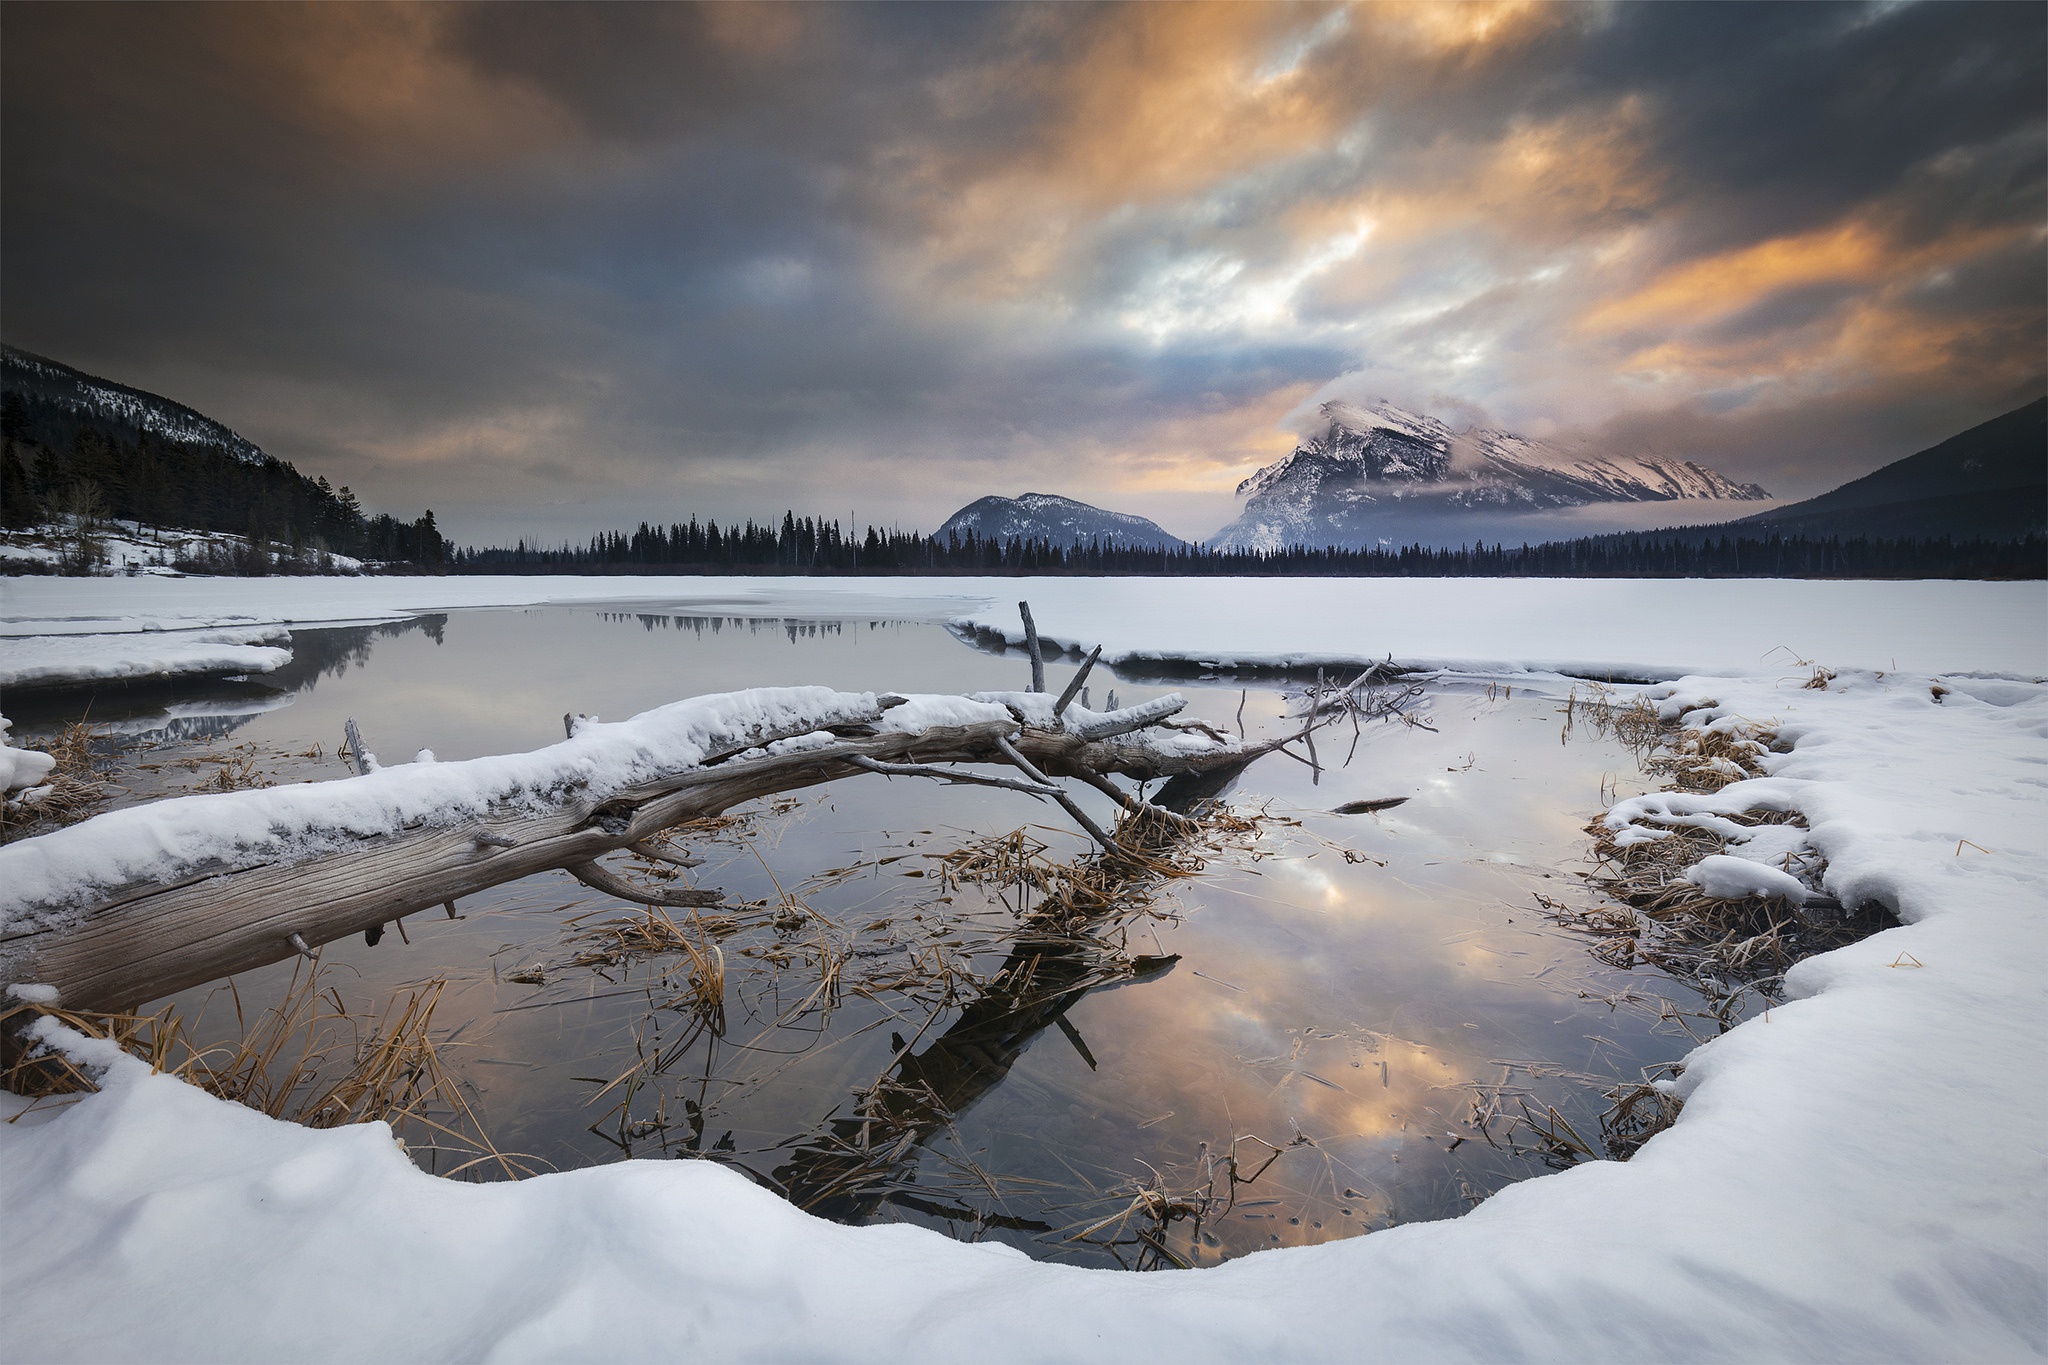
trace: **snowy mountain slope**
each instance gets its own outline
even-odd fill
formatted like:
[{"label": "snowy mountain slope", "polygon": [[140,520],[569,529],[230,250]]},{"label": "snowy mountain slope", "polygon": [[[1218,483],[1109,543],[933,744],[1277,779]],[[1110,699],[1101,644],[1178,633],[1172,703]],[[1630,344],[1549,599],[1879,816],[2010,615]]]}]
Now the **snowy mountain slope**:
[{"label": "snowy mountain slope", "polygon": [[10,346],[0,346],[0,382],[8,396],[59,409],[94,426],[122,428],[180,445],[218,447],[246,464],[263,465],[274,461],[266,452],[218,421],[161,396],[92,376],[66,365]]},{"label": "snowy mountain slope", "polygon": [[1326,402],[1320,410],[1329,425],[1322,436],[1305,441],[1285,458],[1260,470],[1238,486],[1246,508],[1214,540],[1220,548],[1275,549],[1288,544],[1364,546],[1386,537],[1469,525],[1475,535],[1483,528],[1475,513],[1521,513],[1607,502],[1642,502],[1686,499],[1757,500],[1768,496],[1760,486],[1739,483],[1692,462],[1568,448],[1498,429],[1476,428],[1458,433],[1436,418],[1407,411],[1383,401],[1369,404]]},{"label": "snowy mountain slope", "polygon": [[984,539],[1007,540],[1016,539],[1045,540],[1061,546],[1097,541],[1129,547],[1176,549],[1186,544],[1148,519],[1107,510],[1057,495],[1026,493],[1014,498],[988,495],[960,509],[944,522],[936,534],[941,540],[950,532],[964,536],[971,530]]}]

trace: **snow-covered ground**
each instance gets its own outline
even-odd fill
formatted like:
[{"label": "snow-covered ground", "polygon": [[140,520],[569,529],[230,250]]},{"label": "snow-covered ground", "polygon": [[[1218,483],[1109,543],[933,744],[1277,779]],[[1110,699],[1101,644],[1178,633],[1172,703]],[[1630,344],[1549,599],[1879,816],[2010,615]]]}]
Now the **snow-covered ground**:
[{"label": "snow-covered ground", "polygon": [[[816,1220],[710,1163],[648,1160],[482,1187],[421,1174],[379,1125],[318,1132],[274,1122],[113,1056],[102,1094],[0,1125],[0,1185],[10,1234],[0,1246],[0,1351],[18,1360],[416,1359],[1193,1360],[2030,1360],[2048,1355],[2048,1111],[2036,1051],[2048,1014],[2047,683],[2043,585],[1122,580],[898,580],[931,613],[1007,627],[1023,594],[1050,635],[1124,654],[1234,660],[1384,656],[1410,662],[1571,663],[1651,676],[1706,669],[1649,691],[1696,724],[1739,718],[1772,727],[1794,746],[1700,810],[1791,805],[1805,813],[1833,895],[1891,904],[1905,925],[1798,966],[1784,1003],[1694,1052],[1681,1081],[1683,1116],[1627,1163],[1596,1162],[1508,1188],[1462,1218],[1248,1257],[1213,1270],[1143,1276],[1045,1264],[906,1227],[846,1228]],[[232,602],[190,582],[142,582],[147,594],[9,596],[9,617],[346,619],[479,603],[506,581],[538,600],[749,601],[794,615],[829,599],[861,615],[897,584],[723,580],[501,580],[235,583]],[[1776,646],[1842,671],[1818,691]]]},{"label": "snow-covered ground", "polygon": [[[208,555],[246,553],[251,547],[248,537],[225,532],[192,531],[156,527],[133,521],[110,520],[102,522],[92,534],[100,556],[90,572],[96,575],[176,575],[175,564],[181,560],[202,560]],[[75,533],[59,522],[23,530],[0,531],[0,572],[43,572],[75,556]],[[365,568],[361,560],[321,551],[311,558],[322,573],[355,574]]]},{"label": "snow-covered ground", "polygon": [[1808,658],[1834,668],[2048,675],[2048,582],[1677,580],[974,578],[451,577],[98,579],[18,578],[0,581],[0,650],[36,634],[91,634],[113,668],[147,660],[150,641],[127,638],[142,630],[363,623],[436,610],[578,602],[633,603],[701,613],[967,621],[1022,638],[1015,602],[1027,597],[1047,638],[1074,646],[1104,645],[1110,663],[1174,657],[1227,664],[1266,661],[1359,662],[1388,656],[1403,665],[1554,669],[1580,674],[1667,679],[1690,673],[1779,673]]}]

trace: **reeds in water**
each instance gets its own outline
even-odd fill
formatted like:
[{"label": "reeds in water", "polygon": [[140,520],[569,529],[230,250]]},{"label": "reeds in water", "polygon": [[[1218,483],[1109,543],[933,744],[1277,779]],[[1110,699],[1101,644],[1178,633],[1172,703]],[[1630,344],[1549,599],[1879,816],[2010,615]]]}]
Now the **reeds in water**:
[{"label": "reeds in water", "polygon": [[17,1003],[0,1015],[0,1083],[17,1094],[41,1098],[87,1093],[99,1088],[96,1073],[59,1050],[30,1043],[22,1031],[37,1016],[49,1017],[88,1038],[109,1040],[155,1070],[274,1117],[321,1129],[380,1120],[417,1137],[408,1150],[456,1157],[459,1163],[439,1173],[452,1176],[488,1163],[509,1178],[534,1173],[517,1154],[502,1153],[491,1144],[460,1086],[444,1067],[435,1043],[432,1017],[446,982],[438,977],[392,1000],[375,1016],[351,1009],[336,989],[324,983],[318,963],[295,965],[290,985],[279,1002],[248,1019],[232,982],[226,988],[235,1012],[236,1036],[212,1044],[195,1041],[198,1028],[173,1007],[150,1014],[84,1015],[45,1005]]}]

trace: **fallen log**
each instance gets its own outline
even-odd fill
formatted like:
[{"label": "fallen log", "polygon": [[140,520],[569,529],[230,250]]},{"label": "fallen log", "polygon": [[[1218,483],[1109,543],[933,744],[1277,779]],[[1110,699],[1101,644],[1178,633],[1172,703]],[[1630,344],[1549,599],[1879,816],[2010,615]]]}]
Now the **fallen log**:
[{"label": "fallen log", "polygon": [[[579,719],[573,737],[547,750],[456,764],[382,766],[332,783],[181,798],[103,815],[74,827],[0,847],[0,982],[53,985],[66,1008],[109,1013],[270,962],[521,877],[560,868],[607,892],[646,903],[701,904],[705,891],[636,885],[595,865],[603,855],[757,798],[872,772],[973,780],[1051,796],[1079,812],[1052,778],[1075,775],[1107,788],[1110,773],[1138,779],[1214,776],[1241,768],[1273,747],[1158,727],[1184,704],[1175,696],[1106,715],[1074,707],[1056,716],[1039,693],[1027,724],[1010,708],[966,698],[875,697],[813,688],[696,698],[613,727]],[[208,829],[208,813],[232,814],[251,827],[269,818],[266,798],[301,822],[268,840],[253,834],[228,854],[158,850],[142,875],[106,886],[90,859],[132,830],[175,843],[177,828]],[[403,813],[409,787],[454,784],[467,768],[513,785],[479,809],[425,810],[393,827],[363,829],[356,788]],[[692,760],[617,786],[589,775],[625,752],[644,770],[648,753],[679,752]],[[740,715],[744,723],[701,724],[685,709],[688,745],[677,744],[674,710],[693,707],[709,716]],[[937,765],[986,763],[1007,766],[1025,780],[953,772]],[[735,702],[763,697],[789,715],[769,725]],[[1082,814],[1092,836],[1113,849],[1107,833]]]}]

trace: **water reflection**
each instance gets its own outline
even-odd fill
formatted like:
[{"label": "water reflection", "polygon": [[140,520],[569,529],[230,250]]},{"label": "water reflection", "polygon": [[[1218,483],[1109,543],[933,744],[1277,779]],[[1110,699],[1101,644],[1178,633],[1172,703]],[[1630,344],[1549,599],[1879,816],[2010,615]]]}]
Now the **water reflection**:
[{"label": "water reflection", "polygon": [[[1014,794],[876,778],[847,781],[697,839],[697,883],[723,889],[732,912],[688,927],[723,957],[722,1034],[693,1028],[681,955],[574,967],[576,932],[632,910],[551,873],[464,900],[459,920],[420,918],[372,948],[355,939],[323,950],[343,998],[370,1003],[436,974],[450,978],[436,1018],[453,1031],[443,1059],[461,1071],[498,1145],[564,1168],[633,1155],[718,1157],[838,1218],[912,1221],[1088,1264],[1191,1264],[1447,1215],[1545,1167],[1544,1154],[1504,1143],[1486,1117],[1525,1101],[1595,1135],[1609,1087],[1684,1054],[1693,1041],[1663,1014],[1664,997],[1695,1010],[1699,1001],[1652,970],[1609,967],[1540,912],[1537,897],[1583,901],[1584,825],[1612,794],[1645,786],[1627,752],[1583,728],[1565,742],[1553,692],[1478,681],[1434,684],[1422,727],[1396,723],[1324,732],[1320,773],[1276,753],[1246,772],[1229,798],[1258,831],[1196,878],[1173,881],[1117,925],[1116,951],[1150,965],[1124,985],[1096,946],[1021,931],[1018,904],[940,880],[934,855],[1023,826],[1057,859],[1088,852],[1055,812]],[[331,739],[351,715],[388,761],[426,746],[445,758],[533,747],[556,739],[565,709],[621,717],[685,695],[741,687],[818,681],[850,689],[956,691],[1019,686],[1020,658],[969,649],[932,623],[547,608],[453,614],[427,625],[295,635],[307,655],[291,705],[236,713],[237,738],[282,756]],[[1270,682],[1181,682],[1191,719],[1260,734],[1288,729],[1290,700]],[[245,1008],[282,989],[288,966],[237,979]],[[279,760],[277,778],[341,775],[330,759]],[[1333,814],[1343,804],[1397,797],[1405,804],[1361,815]],[[1150,1209],[1206,1200],[1203,1216],[1149,1217]],[[946,984],[902,969],[910,961],[947,963]],[[1127,704],[1166,689],[1123,675]],[[825,962],[837,962],[837,995],[816,993]],[[607,1091],[655,1052],[666,1064]],[[1048,664],[1052,688],[1073,675],[1072,659]],[[791,894],[807,912],[779,915]]]},{"label": "water reflection", "polygon": [[415,635],[440,645],[447,620],[446,614],[427,614],[396,622],[294,631],[291,642],[291,660],[274,672],[249,676],[88,683],[71,688],[42,689],[9,699],[9,716],[21,737],[42,737],[74,721],[85,720],[113,736],[145,744],[208,742],[229,737],[256,716],[288,705],[322,681],[366,665],[379,642]]}]

